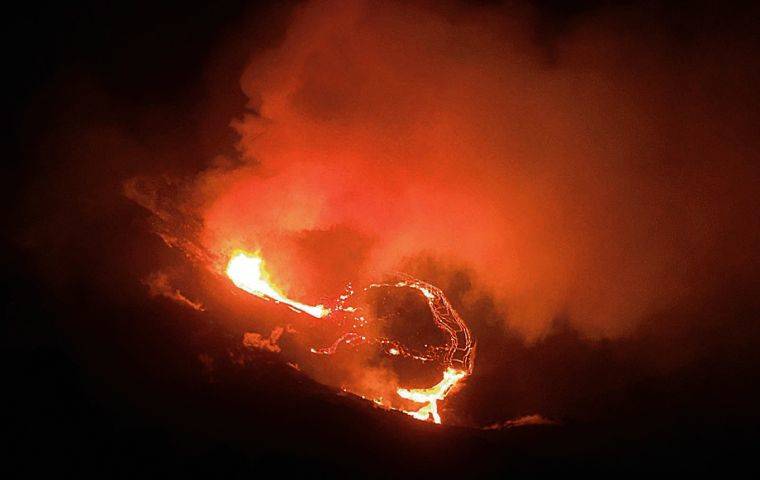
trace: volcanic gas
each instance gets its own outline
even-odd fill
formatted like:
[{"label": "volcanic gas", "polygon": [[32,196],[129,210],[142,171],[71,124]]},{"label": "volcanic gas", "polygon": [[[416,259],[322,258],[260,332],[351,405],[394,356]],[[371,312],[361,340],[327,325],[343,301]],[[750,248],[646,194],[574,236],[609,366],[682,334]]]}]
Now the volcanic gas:
[{"label": "volcanic gas", "polygon": [[[459,397],[448,397],[437,416],[488,425],[560,404],[567,412],[601,384],[620,392],[624,375],[604,375],[570,359],[586,350],[563,354],[562,345],[645,338],[679,346],[620,348],[621,363],[644,357],[631,379],[685,365],[706,345],[693,335],[690,320],[672,320],[686,329],[677,336],[658,317],[674,311],[687,318],[702,315],[717,293],[736,285],[753,285],[757,270],[756,162],[757,136],[744,120],[755,117],[745,96],[756,83],[746,58],[716,41],[710,48],[683,52],[659,48],[668,34],[657,22],[632,21],[642,35],[634,38],[623,17],[611,16],[599,24],[582,20],[560,33],[519,7],[324,0],[299,3],[273,42],[246,54],[211,91],[231,95],[221,118],[199,107],[197,118],[214,117],[213,128],[203,124],[179,140],[161,132],[161,141],[142,152],[143,139],[127,136],[129,149],[91,142],[111,137],[96,132],[84,139],[88,152],[115,151],[114,158],[145,158],[151,167],[124,169],[126,195],[150,211],[155,233],[191,260],[168,268],[202,270],[197,281],[166,273],[163,262],[144,260],[154,271],[144,275],[152,293],[214,318],[222,329],[248,328],[248,345],[277,349],[316,380],[434,420],[442,398],[469,382]],[[390,310],[405,305],[407,295],[417,303],[402,314],[376,315],[383,304]],[[474,331],[479,337],[478,375],[473,375]],[[718,89],[714,71],[733,72]],[[582,388],[563,383],[595,375]],[[46,223],[45,230],[58,237],[58,223]],[[86,192],[102,183],[87,176]],[[438,390],[423,398],[419,392],[434,386]],[[381,272],[407,271],[412,277]],[[565,371],[580,364],[574,376]]]}]

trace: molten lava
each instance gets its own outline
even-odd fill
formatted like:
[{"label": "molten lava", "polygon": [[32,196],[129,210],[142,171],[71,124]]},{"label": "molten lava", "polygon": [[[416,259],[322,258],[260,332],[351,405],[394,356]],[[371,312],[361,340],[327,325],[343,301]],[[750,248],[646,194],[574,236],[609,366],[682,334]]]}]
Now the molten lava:
[{"label": "molten lava", "polygon": [[243,251],[236,251],[228,263],[226,270],[228,276],[238,288],[264,299],[286,304],[295,311],[306,313],[317,318],[323,318],[329,314],[330,310],[321,305],[312,306],[289,299],[270,282],[268,273],[265,268],[262,258],[256,254],[250,254]]},{"label": "molten lava", "polygon": [[432,387],[424,389],[409,389],[401,388],[397,389],[397,394],[401,397],[412,401],[416,403],[422,403],[426,405],[415,411],[410,411],[404,410],[404,412],[420,420],[428,420],[431,416],[434,422],[440,424],[441,418],[438,412],[438,408],[437,401],[443,400],[456,383],[467,375],[467,372],[454,369],[450,367],[444,371],[442,380],[436,385]]},{"label": "molten lava", "polygon": [[377,283],[369,285],[364,291],[379,288],[412,288],[423,295],[433,316],[436,326],[448,334],[448,340],[445,346],[432,346],[421,352],[410,350],[394,339],[373,337],[359,332],[366,326],[368,321],[359,308],[348,304],[354,293],[349,284],[347,293],[341,296],[333,310],[326,308],[322,305],[307,305],[288,298],[282,291],[272,284],[262,258],[258,255],[239,250],[233,254],[227,265],[226,274],[238,288],[264,299],[286,304],[293,310],[306,313],[317,318],[325,318],[336,312],[340,312],[352,318],[350,331],[343,334],[331,346],[324,348],[311,348],[311,353],[331,355],[341,346],[355,346],[362,343],[373,343],[381,346],[385,353],[392,356],[402,356],[423,362],[437,362],[445,367],[442,380],[431,388],[399,388],[395,391],[399,397],[424,405],[416,410],[406,410],[395,407],[378,400],[373,400],[384,407],[403,411],[417,419],[442,423],[438,408],[438,402],[444,400],[457,383],[472,372],[475,345],[467,326],[448,301],[442,291],[432,285],[410,277],[394,283]]}]

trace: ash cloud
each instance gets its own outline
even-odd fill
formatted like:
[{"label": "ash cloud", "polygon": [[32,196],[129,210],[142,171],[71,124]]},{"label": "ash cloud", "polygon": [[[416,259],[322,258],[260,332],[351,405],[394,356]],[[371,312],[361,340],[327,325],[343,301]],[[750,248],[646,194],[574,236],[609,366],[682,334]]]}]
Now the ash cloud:
[{"label": "ash cloud", "polygon": [[190,197],[204,223],[203,243],[217,252],[242,244],[259,247],[295,294],[330,296],[347,277],[361,278],[398,267],[420,252],[469,269],[503,308],[508,326],[535,340],[547,332],[556,317],[566,315],[585,336],[612,337],[628,334],[648,315],[697,301],[728,280],[751,279],[757,267],[758,221],[755,192],[759,180],[756,93],[757,72],[742,28],[728,34],[716,23],[691,19],[678,26],[663,6],[655,23],[648,13],[611,7],[576,18],[550,39],[538,40],[539,16],[532,8],[449,5],[445,7],[388,2],[310,2],[297,7],[281,45],[255,56],[240,80],[251,110],[231,124],[240,136],[238,150],[243,162],[211,167],[195,179]]}]

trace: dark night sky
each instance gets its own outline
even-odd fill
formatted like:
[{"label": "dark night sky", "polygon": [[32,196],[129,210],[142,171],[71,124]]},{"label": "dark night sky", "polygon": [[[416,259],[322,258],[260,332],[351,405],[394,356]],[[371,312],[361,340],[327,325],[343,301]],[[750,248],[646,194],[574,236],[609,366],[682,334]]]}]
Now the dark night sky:
[{"label": "dark night sky", "polygon": [[[561,315],[540,340],[527,344],[517,332],[502,329],[489,296],[466,307],[469,314],[487,319],[476,327],[487,363],[455,401],[463,410],[484,406],[505,419],[536,412],[561,420],[561,425],[490,431],[452,427],[436,428],[394,413],[383,413],[311,380],[268,353],[245,351],[239,341],[245,325],[221,326],[219,316],[200,314],[164,300],[149,299],[140,279],[157,264],[182,264],[182,254],[168,249],[146,228],[146,212],[120,194],[121,181],[137,173],[201,170],[212,155],[232,151],[237,136],[227,126],[247,102],[238,82],[251,54],[281,42],[292,6],[244,2],[124,3],[78,2],[45,6],[28,3],[6,17],[6,144],[1,187],[3,195],[3,321],[4,434],[11,444],[9,469],[25,476],[43,473],[133,477],[158,474],[257,475],[269,468],[284,474],[299,471],[386,476],[402,472],[476,474],[665,469],[724,472],[752,462],[757,452],[757,387],[752,381],[760,372],[757,274],[735,273],[690,305],[652,314],[627,336],[590,341]],[[552,62],[556,38],[578,21],[612,8],[643,13],[636,18],[657,23],[688,48],[706,38],[730,38],[749,52],[760,53],[750,34],[755,21],[737,5],[718,7],[692,2],[544,1],[531,4],[538,17],[534,40]],[[467,272],[446,272],[441,285],[457,304],[470,288]],[[746,128],[758,127],[757,93],[749,101]],[[757,211],[742,212],[750,229],[757,225]],[[750,231],[745,244],[757,245],[758,232]],[[94,124],[98,139],[81,134]],[[756,142],[748,148],[748,157],[757,158]],[[121,158],[107,158],[116,148],[125,153]],[[744,66],[757,80],[758,66]],[[122,160],[142,155],[134,164]],[[212,369],[202,359],[214,358]]]}]

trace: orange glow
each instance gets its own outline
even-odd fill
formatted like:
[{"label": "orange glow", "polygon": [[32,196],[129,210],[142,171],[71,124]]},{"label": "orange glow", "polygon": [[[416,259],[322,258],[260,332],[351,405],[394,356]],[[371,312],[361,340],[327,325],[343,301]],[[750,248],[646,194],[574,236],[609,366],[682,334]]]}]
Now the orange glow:
[{"label": "orange glow", "polygon": [[441,420],[437,402],[444,399],[458,381],[466,376],[467,372],[459,370],[449,367],[444,371],[442,380],[433,387],[421,389],[411,389],[401,388],[397,389],[397,394],[401,397],[417,403],[421,403],[426,404],[417,410],[401,410],[417,419],[428,421],[431,416],[435,423],[440,424]]},{"label": "orange glow", "polygon": [[238,249],[229,260],[226,270],[227,275],[237,287],[256,296],[279,303],[284,303],[296,311],[306,313],[317,318],[322,318],[329,314],[330,310],[321,305],[312,306],[289,299],[278,288],[271,284],[268,273],[265,268],[263,260],[258,254],[251,254]]},{"label": "orange glow", "polygon": [[[356,391],[356,394],[386,408],[399,410],[419,420],[442,423],[438,408],[438,402],[443,400],[458,382],[472,372],[475,345],[468,327],[452,307],[441,290],[428,283],[407,276],[395,283],[373,283],[363,290],[367,291],[376,288],[410,288],[419,291],[427,302],[437,327],[448,334],[449,339],[445,346],[431,347],[422,352],[416,352],[402,346],[398,341],[386,338],[370,336],[359,333],[368,321],[360,309],[347,303],[355,293],[350,284],[332,311],[322,305],[307,305],[288,298],[279,288],[272,284],[262,258],[258,253],[252,254],[242,250],[235,250],[227,265],[226,274],[238,288],[264,299],[286,304],[293,310],[306,313],[317,318],[325,318],[336,312],[347,314],[352,318],[350,330],[342,335],[330,346],[323,348],[309,348],[312,353],[331,356],[339,347],[353,347],[366,343],[382,344],[384,353],[393,356],[401,356],[423,362],[438,362],[445,367],[442,380],[430,388],[397,388],[396,393],[399,397],[424,405],[416,410],[407,410],[388,404],[381,398],[371,399]],[[247,344],[273,351],[280,350],[257,334],[248,334],[246,338]]]}]

